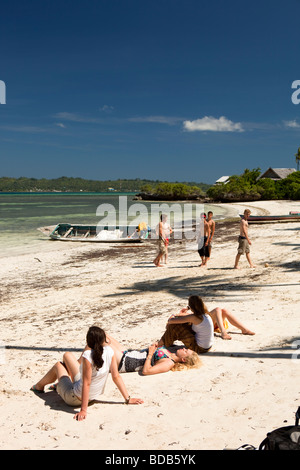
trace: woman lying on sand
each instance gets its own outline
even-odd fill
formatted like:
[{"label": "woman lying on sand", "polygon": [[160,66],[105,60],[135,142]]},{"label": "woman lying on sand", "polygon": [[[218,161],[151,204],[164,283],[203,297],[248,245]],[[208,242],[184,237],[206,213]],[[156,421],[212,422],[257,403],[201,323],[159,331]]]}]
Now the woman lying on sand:
[{"label": "woman lying on sand", "polygon": [[[213,344],[214,338],[214,330],[219,327],[222,339],[231,339],[224,326],[224,321],[226,317],[230,323],[241,330],[243,334],[255,335],[256,334],[246,328],[227,310],[218,307],[209,312],[200,296],[191,296],[189,299],[188,307],[181,310],[178,316],[173,315],[169,318],[165,332],[159,341],[157,346],[163,346],[168,347],[173,344],[176,340],[182,341],[187,348],[191,349],[199,354],[205,353],[209,351]],[[190,309],[192,313],[187,313]]]},{"label": "woman lying on sand", "polygon": [[201,363],[197,353],[189,349],[178,347],[174,353],[165,347],[158,347],[157,343],[152,344],[149,348],[145,349],[135,350],[129,349],[125,350],[119,342],[107,334],[107,343],[114,351],[118,366],[119,372],[129,372],[142,371],[142,375],[152,375],[167,372],[170,370],[175,371],[200,367]]},{"label": "woman lying on sand", "polygon": [[107,345],[105,331],[98,327],[94,326],[89,329],[86,337],[87,346],[78,361],[71,352],[64,353],[64,363],[58,362],[54,365],[44,377],[30,389],[36,393],[43,393],[45,386],[58,380],[56,388],[58,393],[68,405],[76,407],[81,406],[81,411],[73,417],[80,421],[86,418],[87,414],[87,409],[89,401],[95,400],[99,395],[103,393],[105,385],[109,372],[111,372],[112,378],[125,400],[126,404],[140,404],[144,402],[138,398],[131,398],[119,373],[116,358],[113,349]]}]

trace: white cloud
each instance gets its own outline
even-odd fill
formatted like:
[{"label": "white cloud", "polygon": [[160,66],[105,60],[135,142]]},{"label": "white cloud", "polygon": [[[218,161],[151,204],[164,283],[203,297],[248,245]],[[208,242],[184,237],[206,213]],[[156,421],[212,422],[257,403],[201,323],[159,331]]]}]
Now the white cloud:
[{"label": "white cloud", "polygon": [[56,123],[55,125],[59,127],[63,128],[67,127],[62,123]]},{"label": "white cloud", "polygon": [[184,129],[190,132],[199,131],[227,132],[241,132],[244,130],[241,123],[235,123],[223,116],[219,118],[205,116],[205,117],[191,121],[184,121],[183,125]]},{"label": "white cloud", "polygon": [[300,124],[296,122],[298,121],[295,120],[291,120],[293,121],[284,121],[284,123],[285,127],[292,128],[300,128]]},{"label": "white cloud", "polygon": [[100,109],[100,111],[103,111],[109,113],[113,111],[114,109],[114,107],[109,105],[104,105],[98,109]]}]

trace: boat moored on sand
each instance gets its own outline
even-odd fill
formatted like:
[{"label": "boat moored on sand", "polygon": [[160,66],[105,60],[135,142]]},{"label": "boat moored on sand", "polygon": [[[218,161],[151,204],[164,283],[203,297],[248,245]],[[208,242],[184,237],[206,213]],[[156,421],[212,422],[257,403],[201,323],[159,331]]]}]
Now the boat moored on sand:
[{"label": "boat moored on sand", "polygon": [[111,243],[141,243],[147,238],[148,234],[141,234],[133,227],[114,227],[111,229],[108,227],[103,227],[101,230],[97,225],[80,224],[60,223],[55,226],[49,227],[42,227],[38,229],[43,233],[50,236],[49,237],[53,240],[78,242]]},{"label": "boat moored on sand", "polygon": [[[251,225],[251,223],[255,224],[260,223],[269,223],[290,222],[300,222],[300,212],[292,211],[290,211],[289,214],[285,215],[250,215],[247,220]],[[243,218],[243,214],[240,214],[240,217]]]}]

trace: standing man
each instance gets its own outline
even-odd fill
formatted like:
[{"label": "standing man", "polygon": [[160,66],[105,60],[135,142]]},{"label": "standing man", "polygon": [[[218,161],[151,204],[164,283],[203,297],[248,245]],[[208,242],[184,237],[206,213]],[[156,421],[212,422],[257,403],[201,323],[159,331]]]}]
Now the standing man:
[{"label": "standing man", "polygon": [[160,218],[160,222],[156,228],[156,232],[158,236],[158,253],[154,261],[153,260],[154,264],[158,267],[161,267],[161,261],[163,257],[167,255],[167,244],[168,244],[166,231],[167,221],[167,215],[163,214],[162,214]]},{"label": "standing man", "polygon": [[208,211],[207,216],[207,222],[209,226],[210,230],[210,236],[208,241],[209,255],[209,259],[211,255],[212,240],[215,232],[215,221],[211,218],[213,217],[213,213],[212,211]]},{"label": "standing man", "polygon": [[200,227],[199,234],[197,242],[198,242],[198,251],[199,255],[201,258],[202,262],[200,266],[206,266],[207,262],[209,259],[209,249],[208,245],[210,236],[210,228],[208,223],[206,219],[206,215],[207,214],[204,213],[200,214]]},{"label": "standing man", "polygon": [[241,255],[246,254],[246,257],[251,268],[255,268],[255,266],[252,262],[250,256],[250,248],[251,242],[248,235],[248,219],[251,213],[250,209],[245,209],[243,218],[241,219],[240,226],[240,232],[239,239],[238,252],[236,256],[234,268],[239,270],[238,265],[238,263]]}]

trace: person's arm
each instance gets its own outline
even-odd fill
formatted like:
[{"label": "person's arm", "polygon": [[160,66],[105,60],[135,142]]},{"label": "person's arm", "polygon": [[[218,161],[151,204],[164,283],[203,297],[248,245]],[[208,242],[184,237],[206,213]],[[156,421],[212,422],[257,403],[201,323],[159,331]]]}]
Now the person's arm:
[{"label": "person's arm", "polygon": [[73,417],[79,421],[80,421],[85,419],[87,415],[87,410],[89,399],[89,393],[91,381],[92,373],[92,367],[89,361],[85,358],[83,358],[82,380],[83,381],[82,390],[82,399],[81,408],[80,412]]},{"label": "person's arm", "polygon": [[216,222],[212,221],[212,225],[211,229],[210,240],[211,241],[214,235],[215,231],[215,223]]},{"label": "person's arm", "polygon": [[165,235],[164,231],[163,224],[161,221],[159,224],[159,236],[163,239],[161,240],[165,241]]},{"label": "person's arm", "polygon": [[169,318],[170,319],[175,318],[179,316],[183,316],[190,315],[189,310],[188,308],[182,308],[178,314],[176,315],[172,314]]},{"label": "person's arm", "polygon": [[209,224],[205,221],[205,222],[207,229],[207,239],[205,245],[206,246],[208,245],[210,237],[210,233],[211,233]]},{"label": "person's arm", "polygon": [[154,353],[157,347],[157,343],[153,343],[149,348],[148,355],[144,364],[142,372],[143,375],[154,375],[156,374],[168,372],[173,366],[173,362],[170,360],[162,360],[158,361],[158,363],[153,366],[151,364],[151,360]]},{"label": "person's arm", "polygon": [[197,318],[194,314],[180,314],[177,316],[173,316],[169,318],[168,323],[169,324],[189,323],[194,323]]},{"label": "person's arm", "polygon": [[115,356],[113,356],[112,359],[110,370],[112,378],[117,387],[124,398],[126,404],[140,404],[144,401],[138,398],[134,398],[130,397],[122,378],[119,373],[118,370],[117,362]]}]

